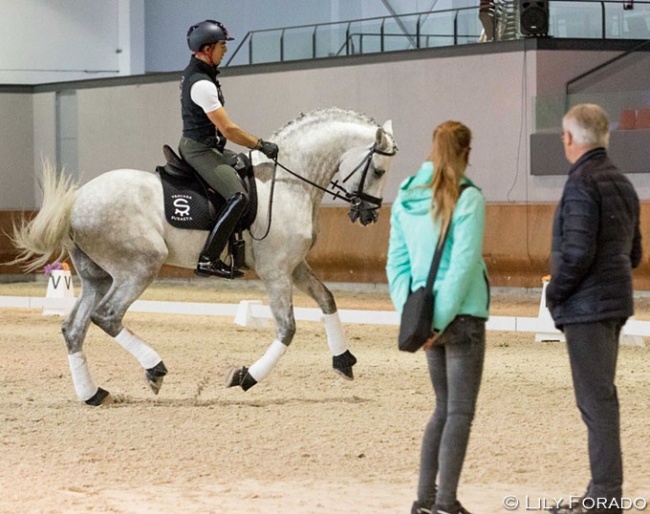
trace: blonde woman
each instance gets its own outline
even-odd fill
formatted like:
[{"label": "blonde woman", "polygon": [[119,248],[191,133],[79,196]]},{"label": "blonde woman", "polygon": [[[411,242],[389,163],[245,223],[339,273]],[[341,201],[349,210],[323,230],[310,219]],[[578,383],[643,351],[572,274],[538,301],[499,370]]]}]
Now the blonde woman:
[{"label": "blonde woman", "polygon": [[424,346],[435,397],[435,409],[425,429],[421,451],[417,498],[412,507],[412,514],[463,514],[468,512],[458,501],[456,494],[467,446],[482,374],[485,349],[485,325],[489,311],[489,285],[482,253],[485,213],[485,203],[481,191],[465,176],[471,148],[471,131],[459,121],[445,121],[434,130],[432,148],[428,159],[416,174],[403,182],[392,208],[387,270],[391,297],[397,311],[401,312],[409,292],[424,286],[442,230],[449,230],[434,285],[435,301],[433,328],[436,336]]}]

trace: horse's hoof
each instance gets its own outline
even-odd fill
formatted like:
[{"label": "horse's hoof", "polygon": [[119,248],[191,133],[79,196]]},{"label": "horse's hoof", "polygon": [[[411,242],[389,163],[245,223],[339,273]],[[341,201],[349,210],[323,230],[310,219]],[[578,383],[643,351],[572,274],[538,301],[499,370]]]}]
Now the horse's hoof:
[{"label": "horse's hoof", "polygon": [[101,388],[98,388],[97,392],[89,399],[84,402],[90,406],[106,406],[112,404],[114,400],[113,399],[109,392]]},{"label": "horse's hoof", "polygon": [[225,382],[225,387],[227,388],[239,386],[245,391],[246,391],[258,383],[248,372],[248,368],[244,367],[239,368],[231,368],[226,375]]},{"label": "horse's hoof", "polygon": [[347,368],[337,369],[336,368],[333,370],[343,378],[347,380],[352,381],[354,380],[354,375],[352,366]]},{"label": "horse's hoof", "polygon": [[114,398],[109,392],[107,395],[102,401],[100,405],[101,406],[108,406],[114,403]]},{"label": "horse's hoof", "polygon": [[161,361],[154,367],[146,370],[145,374],[145,378],[147,382],[152,390],[157,396],[162,386],[164,378],[168,371],[163,362]]},{"label": "horse's hoof", "polygon": [[354,375],[352,367],[357,363],[356,357],[348,350],[342,354],[333,357],[333,365],[334,371],[338,373],[342,377],[347,380],[354,380]]},{"label": "horse's hoof", "polygon": [[233,367],[228,370],[225,379],[224,384],[226,388],[229,388],[239,386],[241,382],[242,371],[246,368],[239,368]]}]

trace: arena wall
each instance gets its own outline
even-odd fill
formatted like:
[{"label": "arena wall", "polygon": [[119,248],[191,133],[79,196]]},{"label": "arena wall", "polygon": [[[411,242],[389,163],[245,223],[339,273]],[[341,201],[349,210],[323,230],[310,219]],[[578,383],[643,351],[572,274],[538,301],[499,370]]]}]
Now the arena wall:
[{"label": "arena wall", "polygon": [[[372,114],[380,122],[392,118],[399,149],[383,196],[388,205],[394,199],[400,182],[416,171],[429,150],[432,127],[446,119],[460,119],[473,129],[474,138],[468,174],[482,189],[489,206],[484,254],[494,286],[537,287],[548,268],[552,214],[567,177],[562,175],[537,176],[531,175],[529,140],[538,129],[557,131],[560,124],[566,81],[624,51],[620,42],[605,50],[588,42],[557,42],[540,39],[345,58],[227,68],[222,75],[230,112],[243,127],[265,137],[300,112],[332,105]],[[78,170],[65,170],[83,183],[108,170],[123,167],[153,170],[162,160],[162,144],[176,145],[181,130],[178,102],[178,72],[144,76],[26,87],[0,86],[0,110],[4,123],[0,124],[0,228],[11,228],[10,218],[19,211],[32,212],[40,207],[40,192],[36,183],[42,159],[65,166],[62,139],[56,134],[68,128]],[[367,228],[349,225],[345,211],[326,200],[322,209],[321,234],[309,260],[327,281],[385,283],[384,269],[389,226],[388,207],[384,207],[378,226]],[[650,167],[647,172],[628,174],[644,203],[643,227],[646,234],[650,201]],[[72,127],[62,123],[60,96],[72,94]],[[650,289],[650,272],[647,257],[637,273],[637,288]],[[0,262],[7,262],[15,254],[7,237],[0,234]],[[165,268],[165,276],[191,276],[191,271]],[[16,273],[16,268],[0,267],[0,273]],[[568,170],[566,162],[560,163],[558,173]],[[550,138],[561,149],[560,136]]]},{"label": "arena wall", "polygon": [[[551,232],[556,203],[541,203],[533,204],[492,202],[486,205],[486,225],[483,252],[492,285],[498,287],[541,287],[541,278],[550,273]],[[389,230],[390,206],[383,206],[378,223],[371,227],[352,226],[347,220],[347,210],[343,207],[321,208],[321,232],[317,243],[308,257],[310,263],[327,281],[386,283],[385,269]],[[650,240],[642,240],[644,256],[642,263],[635,272],[635,288],[639,290],[650,290]],[[641,226],[650,225],[650,202],[642,202]]]},{"label": "arena wall", "polygon": [[[551,231],[556,204],[552,203],[527,204],[515,203],[488,203],[486,210],[486,227],[483,254],[488,270],[492,287],[521,287],[528,288],[541,287],[541,277],[550,273]],[[385,205],[381,210],[377,224],[367,227],[349,223],[346,207],[322,207],[320,213],[320,231],[317,242],[308,256],[308,261],[322,279],[331,282],[341,282],[382,284],[386,283],[385,269],[389,231],[390,205]],[[10,232],[13,219],[18,219],[22,212],[0,212],[0,262],[6,262],[16,257],[5,232]],[[635,272],[635,289],[640,290],[650,290],[650,242],[647,238],[642,241],[644,256],[642,263]],[[164,266],[161,276],[169,278],[192,278],[192,270]],[[642,202],[641,226],[650,225],[650,202]],[[1,273],[14,275],[20,273],[18,266],[2,267]],[[252,271],[245,276],[250,279],[257,278]]]}]

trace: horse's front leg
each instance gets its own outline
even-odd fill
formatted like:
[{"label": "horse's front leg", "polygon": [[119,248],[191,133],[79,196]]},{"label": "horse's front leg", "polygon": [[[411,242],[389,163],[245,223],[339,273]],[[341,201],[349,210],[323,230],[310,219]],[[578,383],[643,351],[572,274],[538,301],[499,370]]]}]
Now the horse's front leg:
[{"label": "horse's front leg", "polygon": [[292,283],[288,276],[276,276],[271,279],[263,279],[267,289],[270,305],[276,324],[276,337],[261,358],[256,361],[249,367],[234,368],[230,370],[226,377],[225,386],[230,387],[239,386],[246,391],[268,376],[277,363],[284,354],[291,343],[295,334],[296,328],[292,302]]},{"label": "horse's front leg", "polygon": [[297,287],[316,301],[323,313],[328,345],[333,356],[333,369],[345,379],[353,380],[354,376],[352,367],[356,364],[357,360],[350,350],[337,309],[334,297],[330,290],[320,281],[306,261],[303,260],[294,270],[293,277],[294,282]]}]

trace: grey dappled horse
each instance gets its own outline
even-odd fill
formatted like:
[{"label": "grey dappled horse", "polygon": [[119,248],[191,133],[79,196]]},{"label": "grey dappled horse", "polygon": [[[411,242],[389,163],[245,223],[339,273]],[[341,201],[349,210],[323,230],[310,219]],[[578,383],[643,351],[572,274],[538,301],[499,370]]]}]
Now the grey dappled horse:
[{"label": "grey dappled horse", "polygon": [[[194,269],[207,235],[205,231],[174,228],[166,221],[160,177],[152,172],[123,169],[108,171],[80,187],[46,165],[43,175],[43,205],[35,219],[14,228],[14,243],[22,251],[18,260],[30,271],[41,267],[62,249],[70,255],[82,284],[80,297],[62,326],[75,390],[80,399],[90,405],[101,405],[111,402],[111,394],[94,384],[83,351],[83,343],[91,321],[132,354],[146,371],[146,377],[154,393],[158,393],[167,370],[159,355],[141,339],[121,324],[127,309],[155,279],[164,264]],[[327,187],[338,172],[337,186],[351,205],[350,219],[366,225],[375,221],[386,177],[396,150],[390,120],[381,127],[372,120],[355,112],[330,108],[313,111],[289,123],[270,138],[280,149],[275,187],[271,187],[272,181],[256,178],[259,201],[257,217],[246,236],[248,249],[245,263],[255,270],[267,289],[270,305],[276,324],[276,336],[264,355],[249,367],[233,368],[226,377],[226,386],[241,386],[245,391],[267,376],[291,343],[296,330],[292,301],[292,289],[294,285],[314,299],[322,310],[334,369],[346,378],[353,379],[352,366],[357,362],[348,347],[333,295],[315,275],[305,259],[316,238],[319,208]],[[254,151],[252,157],[257,178],[273,171],[274,162]],[[269,227],[269,200],[272,204],[270,231],[265,238],[258,240]]]}]

